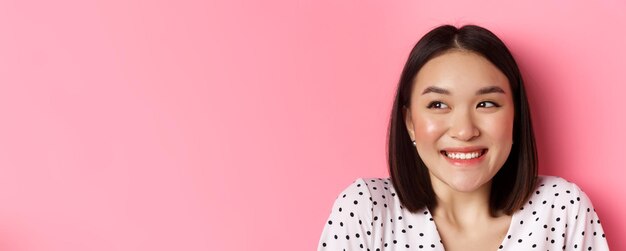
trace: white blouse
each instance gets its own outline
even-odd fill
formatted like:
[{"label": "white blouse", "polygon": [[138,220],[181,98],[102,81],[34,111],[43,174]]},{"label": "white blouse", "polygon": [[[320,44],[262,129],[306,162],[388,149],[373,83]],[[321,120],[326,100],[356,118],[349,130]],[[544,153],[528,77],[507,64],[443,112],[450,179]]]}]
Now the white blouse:
[{"label": "white blouse", "polygon": [[[445,250],[430,212],[426,208],[416,213],[412,213],[402,207],[389,178],[357,179],[339,195],[334,204],[330,215],[324,227],[317,250]],[[588,197],[576,185],[558,177],[550,176],[539,176],[537,187],[526,204],[512,215],[512,220],[506,236],[501,243],[498,250],[608,250],[608,245],[599,219]]]}]

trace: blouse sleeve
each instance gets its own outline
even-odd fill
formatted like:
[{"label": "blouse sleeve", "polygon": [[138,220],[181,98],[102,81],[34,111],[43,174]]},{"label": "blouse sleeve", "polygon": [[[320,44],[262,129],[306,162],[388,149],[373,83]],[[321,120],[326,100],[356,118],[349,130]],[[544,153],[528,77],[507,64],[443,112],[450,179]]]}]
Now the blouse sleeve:
[{"label": "blouse sleeve", "polygon": [[318,246],[318,250],[366,250],[371,247],[372,225],[372,204],[369,191],[363,179],[358,179],[344,190],[335,201],[332,210],[324,227]]},{"label": "blouse sleeve", "polygon": [[568,227],[567,236],[566,238],[568,249],[573,248],[573,250],[609,250],[605,235],[599,218],[588,196],[577,186],[573,184],[574,188],[573,191],[578,194],[575,201],[571,203],[578,204],[578,208],[574,207],[574,210],[570,216],[569,222],[571,222],[571,226]]}]

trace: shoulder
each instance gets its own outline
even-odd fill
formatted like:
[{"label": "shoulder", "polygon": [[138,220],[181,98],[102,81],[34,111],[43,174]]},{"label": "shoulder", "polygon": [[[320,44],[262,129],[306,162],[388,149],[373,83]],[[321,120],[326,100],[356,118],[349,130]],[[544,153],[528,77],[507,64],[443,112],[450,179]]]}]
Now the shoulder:
[{"label": "shoulder", "polygon": [[536,188],[528,204],[537,203],[549,206],[550,209],[558,210],[577,211],[581,208],[587,209],[592,208],[590,199],[587,196],[576,184],[560,177],[554,176],[539,176]]},{"label": "shoulder", "polygon": [[568,190],[576,188],[575,184],[568,181],[560,177],[556,176],[549,176],[539,175],[537,181],[537,185],[536,190],[543,190],[560,191],[565,192]]},{"label": "shoulder", "polygon": [[560,197],[565,199],[572,198],[572,196],[582,193],[581,189],[575,184],[560,177],[554,176],[539,176],[537,180],[537,185],[534,191],[535,195],[542,195],[537,197],[547,198],[552,198],[555,200],[559,200]]},{"label": "shoulder", "polygon": [[339,196],[339,198],[356,197],[357,194],[361,196],[366,195],[382,195],[386,193],[394,193],[390,178],[358,178],[346,187]]},{"label": "shoulder", "polygon": [[[589,249],[593,246],[593,250],[607,250],[603,231],[598,218],[587,195],[574,183],[559,177],[551,176],[539,176],[535,189],[526,203],[514,216],[519,223],[511,226],[515,235],[519,236],[519,243],[537,242],[542,251],[556,247],[570,250],[572,246],[576,249],[580,248]],[[528,232],[536,234],[529,235]]]},{"label": "shoulder", "polygon": [[555,229],[565,232],[562,235],[569,245],[584,247],[588,247],[589,250],[598,248],[601,250],[608,250],[605,235],[599,218],[590,199],[581,188],[574,183],[558,177],[550,176],[540,176],[537,188],[536,195],[541,197],[537,202],[541,201],[541,204],[535,206],[536,211],[546,215],[551,220],[544,226],[552,226],[550,230]]},{"label": "shoulder", "polygon": [[576,184],[565,179],[560,177],[554,176],[544,176],[542,175],[538,177],[537,186],[534,193],[538,194],[542,192],[542,191],[546,192],[550,192],[554,197],[558,197],[561,195],[566,195],[563,197],[572,197],[570,195],[577,195],[583,192]]},{"label": "shoulder", "polygon": [[377,199],[380,198],[390,198],[395,197],[395,192],[389,178],[358,178],[350,184],[341,192],[337,198],[333,209],[337,211],[364,215],[371,215],[377,208],[382,206]]},{"label": "shoulder", "polygon": [[368,198],[376,196],[376,197],[393,194],[395,197],[395,192],[390,180],[390,178],[358,178],[346,187],[340,194],[337,199],[341,201],[355,200],[358,202],[352,202],[358,205],[359,201],[364,199],[371,200]]},{"label": "shoulder", "polygon": [[571,226],[580,225],[584,225],[586,220],[597,218],[591,202],[587,196],[577,185],[562,178],[553,176],[539,176],[536,188],[532,195],[524,206],[520,208],[519,215],[525,219],[535,219],[536,222],[543,222],[543,228],[551,227],[554,229],[565,229],[568,224]]}]

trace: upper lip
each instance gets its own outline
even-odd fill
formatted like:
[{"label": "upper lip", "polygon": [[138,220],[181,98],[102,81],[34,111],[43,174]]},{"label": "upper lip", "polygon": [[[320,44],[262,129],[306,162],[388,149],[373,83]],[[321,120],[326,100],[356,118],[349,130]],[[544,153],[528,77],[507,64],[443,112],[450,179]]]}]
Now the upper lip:
[{"label": "upper lip", "polygon": [[443,148],[442,151],[449,152],[463,153],[467,153],[479,151],[487,149],[487,147],[481,146],[468,146],[466,147],[453,147]]}]

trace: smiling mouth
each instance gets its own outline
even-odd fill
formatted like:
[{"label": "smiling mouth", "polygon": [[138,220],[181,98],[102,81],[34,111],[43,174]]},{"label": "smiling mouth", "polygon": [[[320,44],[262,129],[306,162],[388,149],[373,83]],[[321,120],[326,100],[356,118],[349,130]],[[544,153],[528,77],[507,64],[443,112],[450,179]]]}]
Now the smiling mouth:
[{"label": "smiling mouth", "polygon": [[487,152],[487,149],[481,149],[483,150],[478,150],[470,152],[450,152],[443,150],[439,152],[445,156],[445,157],[456,160],[467,160],[479,158]]}]

